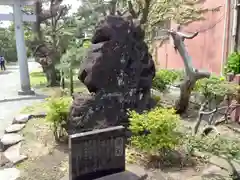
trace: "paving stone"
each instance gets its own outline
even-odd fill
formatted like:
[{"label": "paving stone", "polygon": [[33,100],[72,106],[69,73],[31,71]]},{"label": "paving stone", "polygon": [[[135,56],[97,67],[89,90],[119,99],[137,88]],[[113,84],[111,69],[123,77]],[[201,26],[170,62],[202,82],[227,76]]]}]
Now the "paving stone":
[{"label": "paving stone", "polygon": [[4,134],[4,135],[1,140],[2,144],[5,146],[10,146],[15,144],[23,140],[23,137],[20,135],[15,133],[12,133],[8,134]]},{"label": "paving stone", "polygon": [[201,176],[193,176],[193,177],[186,179],[189,180],[203,180]]},{"label": "paving stone", "polygon": [[42,113],[34,114],[31,116],[34,118],[43,118],[47,116],[47,113],[45,112],[40,112]]},{"label": "paving stone", "polygon": [[16,164],[21,162],[26,159],[27,159],[27,156],[23,155],[20,155],[21,143],[21,142],[17,144],[10,147],[4,152],[4,156],[13,164],[15,165]]},{"label": "paving stone", "polygon": [[5,156],[3,152],[0,152],[0,167],[2,167],[6,165],[8,162],[9,164],[9,161]]},{"label": "paving stone", "polygon": [[25,126],[25,124],[13,124],[11,125],[5,129],[5,132],[8,133],[13,133],[21,131]]},{"label": "paving stone", "polygon": [[[1,101],[0,105],[0,109],[2,110],[0,114],[0,140],[3,135],[4,135],[5,131],[6,128],[11,124],[12,124],[14,116],[16,115],[15,112],[19,112],[23,107],[34,105],[36,103],[43,102],[46,97],[46,96],[42,95],[40,91],[37,96],[21,96],[17,95],[17,93],[20,87],[19,74],[19,66],[10,64],[9,66],[8,64],[8,69],[9,75],[8,73],[2,74],[0,76],[1,87],[0,100]],[[31,72],[38,68],[38,63],[34,62],[28,62],[29,68],[29,72]],[[15,82],[13,83],[8,83],[10,82]]]},{"label": "paving stone", "polygon": [[[240,171],[240,163],[238,163],[234,161],[230,161],[230,164],[226,159],[216,156],[211,156],[209,160],[210,163],[213,164],[214,164],[222,168],[222,169],[226,169],[227,170],[231,173],[233,170],[232,168],[233,165],[234,167],[237,171]],[[232,166],[231,165],[232,163]]]},{"label": "paving stone", "polygon": [[146,176],[147,174],[147,172],[141,167],[137,165],[132,164],[129,164],[126,166],[126,170],[130,172],[135,173],[137,176],[142,177]]},{"label": "paving stone", "polygon": [[202,173],[203,175],[212,174],[218,173],[218,172],[222,170],[221,168],[215,165],[210,165],[210,166],[204,169]]},{"label": "paving stone", "polygon": [[21,114],[17,116],[13,119],[13,124],[21,123],[19,124],[24,123],[25,123],[33,116],[29,114]]},{"label": "paving stone", "polygon": [[20,177],[20,171],[18,169],[14,168],[9,168],[1,170],[0,171],[0,180],[15,180]]},{"label": "paving stone", "polygon": [[0,152],[2,152],[6,149],[5,148],[2,142],[1,143],[1,138],[0,140]]}]

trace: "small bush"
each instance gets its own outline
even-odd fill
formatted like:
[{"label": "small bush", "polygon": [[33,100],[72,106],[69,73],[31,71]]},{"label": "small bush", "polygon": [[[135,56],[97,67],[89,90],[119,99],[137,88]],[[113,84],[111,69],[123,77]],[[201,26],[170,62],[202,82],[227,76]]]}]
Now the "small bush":
[{"label": "small bush", "polygon": [[240,56],[239,52],[233,52],[228,58],[225,68],[225,73],[229,73],[240,74]]},{"label": "small bush", "polygon": [[179,80],[183,77],[183,73],[182,71],[170,70],[164,69],[162,69],[158,71],[157,70],[155,78],[153,80],[153,88],[160,91],[163,91],[167,89],[167,86],[173,83],[175,82],[173,81]]},{"label": "small bush", "polygon": [[176,130],[180,117],[176,114],[174,110],[172,109],[158,108],[158,107],[149,112],[146,112],[142,114],[139,114],[134,111],[129,112],[130,118],[130,125],[129,127],[133,135],[131,138],[131,144],[138,149],[153,155],[159,152],[166,152],[166,150],[170,150],[175,148],[179,141],[179,137]]},{"label": "small bush", "polygon": [[237,89],[237,88],[236,84],[226,81],[224,77],[220,77],[212,76],[211,77],[207,79],[207,78],[202,79],[196,82],[194,89],[194,91],[200,92],[203,96],[204,94],[205,99],[210,101],[214,99],[219,103],[220,102],[221,102],[226,95],[232,95],[236,93]]},{"label": "small bush", "polygon": [[239,141],[235,139],[229,139],[225,137],[219,136],[204,136],[206,137],[199,136],[195,136],[187,135],[189,136],[185,136],[183,143],[187,147],[189,152],[194,152],[192,151],[197,150],[201,152],[205,152],[210,153],[217,156],[224,156],[230,158],[236,159],[240,159],[240,154],[239,149],[240,145],[240,141]]},{"label": "small bush", "polygon": [[63,98],[55,98],[49,99],[46,105],[47,109],[47,113],[46,120],[51,123],[53,130],[54,135],[56,140],[58,141],[61,140],[62,137],[64,137],[64,128],[67,122],[68,112],[69,114],[69,108],[71,100],[71,98],[65,98],[61,97]]}]

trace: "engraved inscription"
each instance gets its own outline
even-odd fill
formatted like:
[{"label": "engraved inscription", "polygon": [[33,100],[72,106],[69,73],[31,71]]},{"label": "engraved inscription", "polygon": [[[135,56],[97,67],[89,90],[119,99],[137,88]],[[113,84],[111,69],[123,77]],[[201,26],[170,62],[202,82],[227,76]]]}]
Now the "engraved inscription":
[{"label": "engraved inscription", "polygon": [[[124,171],[125,167],[125,141],[123,131],[109,131],[101,136],[97,134],[90,135],[78,137],[73,137],[73,140],[71,140],[71,153],[72,163],[70,164],[71,168],[70,172],[72,175],[70,180],[76,180],[76,178],[82,178],[87,180],[94,179],[97,177],[102,177],[104,173],[105,175],[119,172]],[[87,178],[86,176],[92,176]]]},{"label": "engraved inscription", "polygon": [[115,156],[122,156],[123,154],[123,147],[124,149],[123,144],[123,138],[119,137],[115,139]]}]

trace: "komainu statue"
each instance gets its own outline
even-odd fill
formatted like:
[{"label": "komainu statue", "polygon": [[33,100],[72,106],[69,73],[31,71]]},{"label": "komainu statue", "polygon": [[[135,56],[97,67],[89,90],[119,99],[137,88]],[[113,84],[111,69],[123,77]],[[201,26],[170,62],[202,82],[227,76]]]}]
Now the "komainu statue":
[{"label": "komainu statue", "polygon": [[118,125],[128,125],[128,110],[135,110],[139,112],[150,109],[154,106],[154,102],[151,98],[150,91],[152,85],[152,81],[155,75],[155,67],[151,56],[148,51],[148,47],[144,41],[144,32],[141,28],[138,21],[134,20],[130,17],[116,16],[106,16],[105,19],[100,21],[92,38],[92,46],[91,46],[84,62],[80,68],[80,70],[78,78],[88,89],[91,94],[87,97],[80,94],[75,94],[73,97],[73,103],[71,107],[67,126],[66,128],[69,134],[77,133],[94,129],[106,128],[106,127]]}]

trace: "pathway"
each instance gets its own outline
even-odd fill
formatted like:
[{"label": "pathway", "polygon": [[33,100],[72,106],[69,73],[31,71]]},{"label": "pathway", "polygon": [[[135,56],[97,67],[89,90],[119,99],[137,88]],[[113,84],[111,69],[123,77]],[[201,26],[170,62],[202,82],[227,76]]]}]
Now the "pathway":
[{"label": "pathway", "polygon": [[[0,138],[1,138],[3,134],[6,127],[12,123],[12,120],[15,114],[19,112],[23,107],[31,105],[32,103],[42,101],[43,97],[39,95],[33,96],[20,96],[18,95],[18,91],[20,88],[20,84],[19,69],[18,65],[10,65],[6,67],[8,68],[7,69],[4,73],[0,71],[0,80],[1,84],[0,89]],[[35,62],[29,62],[29,70],[30,72],[38,68],[40,66]]]}]

